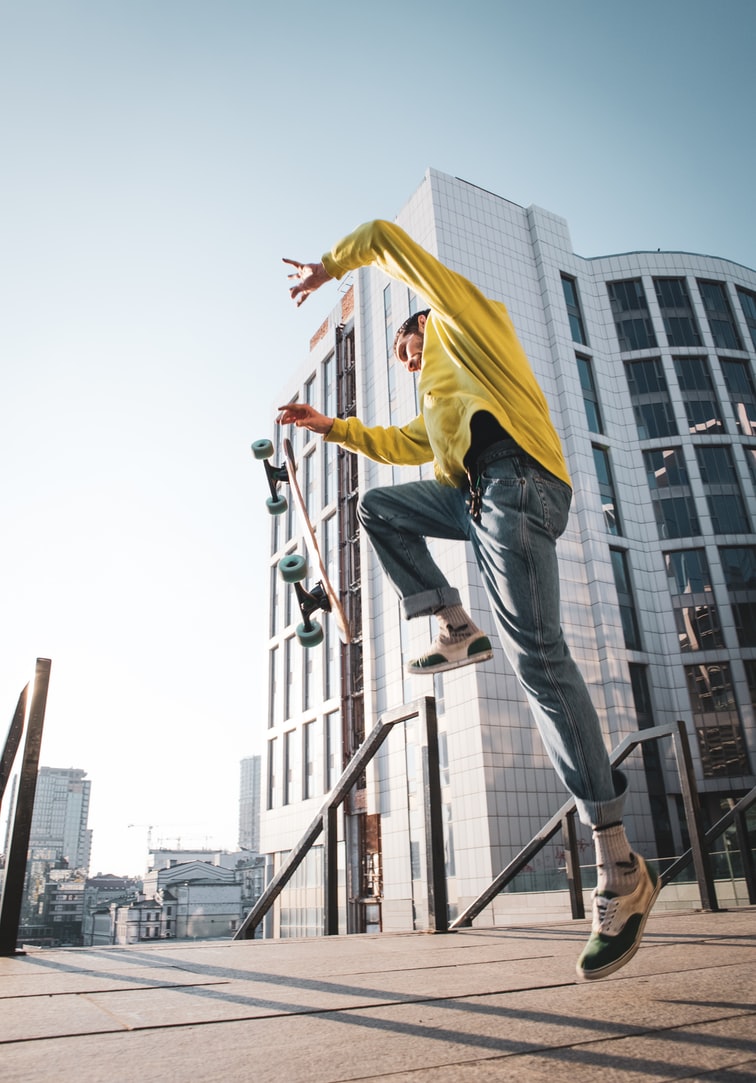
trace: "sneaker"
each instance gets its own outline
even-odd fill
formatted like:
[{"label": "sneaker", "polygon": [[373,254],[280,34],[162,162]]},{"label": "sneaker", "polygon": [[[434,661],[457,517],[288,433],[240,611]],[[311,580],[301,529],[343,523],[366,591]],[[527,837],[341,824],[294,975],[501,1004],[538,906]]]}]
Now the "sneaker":
[{"label": "sneaker", "polygon": [[416,659],[409,661],[406,666],[406,672],[410,674],[432,674],[455,669],[473,663],[483,662],[494,657],[491,642],[485,634],[477,630],[469,635],[456,641],[437,637],[431,645],[427,653]]},{"label": "sneaker", "polygon": [[661,881],[656,872],[649,867],[641,856],[635,855],[640,865],[640,878],[634,891],[627,895],[616,895],[611,892],[593,892],[593,923],[591,936],[579,959],[576,967],[578,976],[587,980],[600,979],[620,969],[634,956],[640,944],[646,921],[661,888]]}]

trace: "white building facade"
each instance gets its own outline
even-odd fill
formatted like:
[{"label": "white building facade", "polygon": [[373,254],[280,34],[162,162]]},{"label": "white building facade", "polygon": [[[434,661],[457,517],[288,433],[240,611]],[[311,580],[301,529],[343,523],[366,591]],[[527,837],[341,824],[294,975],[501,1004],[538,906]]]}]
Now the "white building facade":
[{"label": "white building facade", "polygon": [[[566,221],[538,207],[524,207],[431,169],[396,220],[423,246],[476,283],[488,296],[505,302],[548,400],[575,486],[570,525],[559,543],[563,620],[567,641],[589,685],[610,749],[639,729],[686,720],[706,821],[712,824],[726,805],[753,786],[756,751],[756,272],[723,259],[686,253],[642,252],[588,259],[574,255]],[[442,790],[450,915],[461,912],[567,799],[544,753],[529,710],[498,645],[492,662],[432,678],[405,676],[403,662],[424,651],[435,633],[431,620],[401,621],[398,603],[355,519],[356,500],[364,490],[429,476],[429,469],[394,468],[348,454],[302,430],[292,430],[299,475],[334,582],[338,583],[358,632],[358,643],[343,647],[326,615],[324,646],[304,651],[294,636],[300,618],[293,592],[276,574],[281,557],[304,549],[294,509],[271,520],[268,726],[262,785],[261,847],[276,868],[314,816],[350,756],[383,713],[423,696],[435,695],[441,735]],[[340,931],[425,928],[421,735],[411,722],[393,734],[346,805],[342,819]],[[340,303],[313,337],[307,361],[280,397],[308,401],[328,415],[356,413],[367,425],[402,425],[418,413],[415,382],[390,356],[395,329],[425,301],[369,267],[340,284]],[[631,786],[627,820],[631,838],[645,855],[664,859],[680,853],[686,843],[679,784],[669,746],[659,744],[625,762]],[[322,932],[322,853],[314,849],[277,905],[267,932],[279,936]],[[432,549],[476,622],[495,638],[495,628],[470,550],[460,543],[435,542]],[[524,890],[559,886],[564,855],[556,844],[543,851],[521,883]]]}]

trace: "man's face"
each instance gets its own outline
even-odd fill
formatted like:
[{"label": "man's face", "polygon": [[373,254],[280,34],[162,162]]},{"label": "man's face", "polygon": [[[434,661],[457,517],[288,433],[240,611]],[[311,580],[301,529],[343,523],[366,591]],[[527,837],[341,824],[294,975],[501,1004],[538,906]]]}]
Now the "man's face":
[{"label": "man's face", "polygon": [[422,358],[426,318],[421,315],[418,321],[418,330],[409,332],[401,336],[396,345],[395,351],[397,358],[411,374],[419,372],[422,366]]}]

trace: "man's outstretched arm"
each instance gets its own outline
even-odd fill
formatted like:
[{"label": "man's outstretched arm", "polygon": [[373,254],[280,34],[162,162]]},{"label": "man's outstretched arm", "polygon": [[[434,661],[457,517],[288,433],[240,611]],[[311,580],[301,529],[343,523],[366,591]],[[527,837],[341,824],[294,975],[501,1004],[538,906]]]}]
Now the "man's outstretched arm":
[{"label": "man's outstretched arm", "polygon": [[326,416],[307,404],[291,403],[279,407],[280,413],[276,420],[277,424],[282,425],[292,424],[298,427],[304,428],[321,435],[327,435],[333,426],[334,419]]},{"label": "man's outstretched arm", "polygon": [[310,294],[332,279],[331,275],[327,272],[322,262],[314,263],[302,263],[298,261],[284,258],[283,262],[295,268],[294,272],[288,275],[289,280],[295,280],[289,287],[290,295],[298,307],[305,301]]}]

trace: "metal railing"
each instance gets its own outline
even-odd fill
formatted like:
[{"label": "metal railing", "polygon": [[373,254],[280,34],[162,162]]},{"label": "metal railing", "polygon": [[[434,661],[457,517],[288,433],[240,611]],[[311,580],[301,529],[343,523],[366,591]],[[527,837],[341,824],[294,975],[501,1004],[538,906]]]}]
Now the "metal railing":
[{"label": "metal railing", "polygon": [[448,909],[441,802],[437,719],[434,697],[426,698],[384,715],[369,733],[347,766],[315,818],[237,930],[234,939],[250,939],[320,835],[324,834],[324,935],[338,934],[338,893],[337,840],[338,810],[357,781],[395,726],[418,717],[424,725],[426,742],[423,748],[424,771],[425,848],[429,925],[434,932],[448,931]]},{"label": "metal railing", "polygon": [[[425,826],[429,924],[432,931],[445,932],[471,926],[475,918],[519,875],[560,830],[563,838],[567,884],[573,919],[585,917],[574,798],[566,802],[492,882],[452,923],[448,921],[435,699],[430,697],[385,715],[367,736],[301,840],[290,853],[235,935],[235,939],[250,939],[320,835],[325,834],[324,889],[324,934],[338,934],[337,812],[353,785],[396,725],[419,716],[424,720],[427,740],[425,778]],[[612,766],[618,766],[637,748],[649,742],[672,738],[690,847],[661,874],[662,884],[667,884],[692,863],[694,867],[702,909],[712,911],[719,910],[710,857],[710,845],[730,827],[735,826],[750,903],[756,902],[756,877],[746,824],[746,813],[756,800],[756,787],[736,803],[715,825],[705,832],[685,722],[679,720],[674,724],[645,729],[624,739],[610,755]]]},{"label": "metal railing", "polygon": [[[751,879],[748,883],[749,899],[756,891],[753,876],[753,865],[745,825],[745,813],[756,798],[756,788],[747,795],[712,828],[705,833],[685,722],[679,720],[671,725],[645,729],[624,739],[611,754],[610,759],[613,767],[624,761],[634,749],[648,742],[670,737],[673,741],[690,848],[661,875],[662,885],[668,884],[684,868],[693,863],[701,902],[701,909],[712,911],[719,910],[708,845],[733,823],[737,824],[747,878],[750,858]],[[573,918],[583,918],[585,914],[575,819],[576,811],[574,799],[570,799],[542,828],[539,832],[497,876],[491,883],[450,925],[451,930],[470,926],[472,922],[517,875],[524,870],[531,860],[561,828],[566,858],[566,874]]]},{"label": "metal railing", "polygon": [[49,659],[37,658],[29,711],[27,712],[29,684],[24,687],[19,697],[0,760],[0,802],[3,797],[17,755],[23,739],[23,750],[17,788],[16,802],[9,831],[10,842],[7,856],[0,909],[0,956],[9,956],[18,953],[17,943],[37,779],[51,664]]}]

